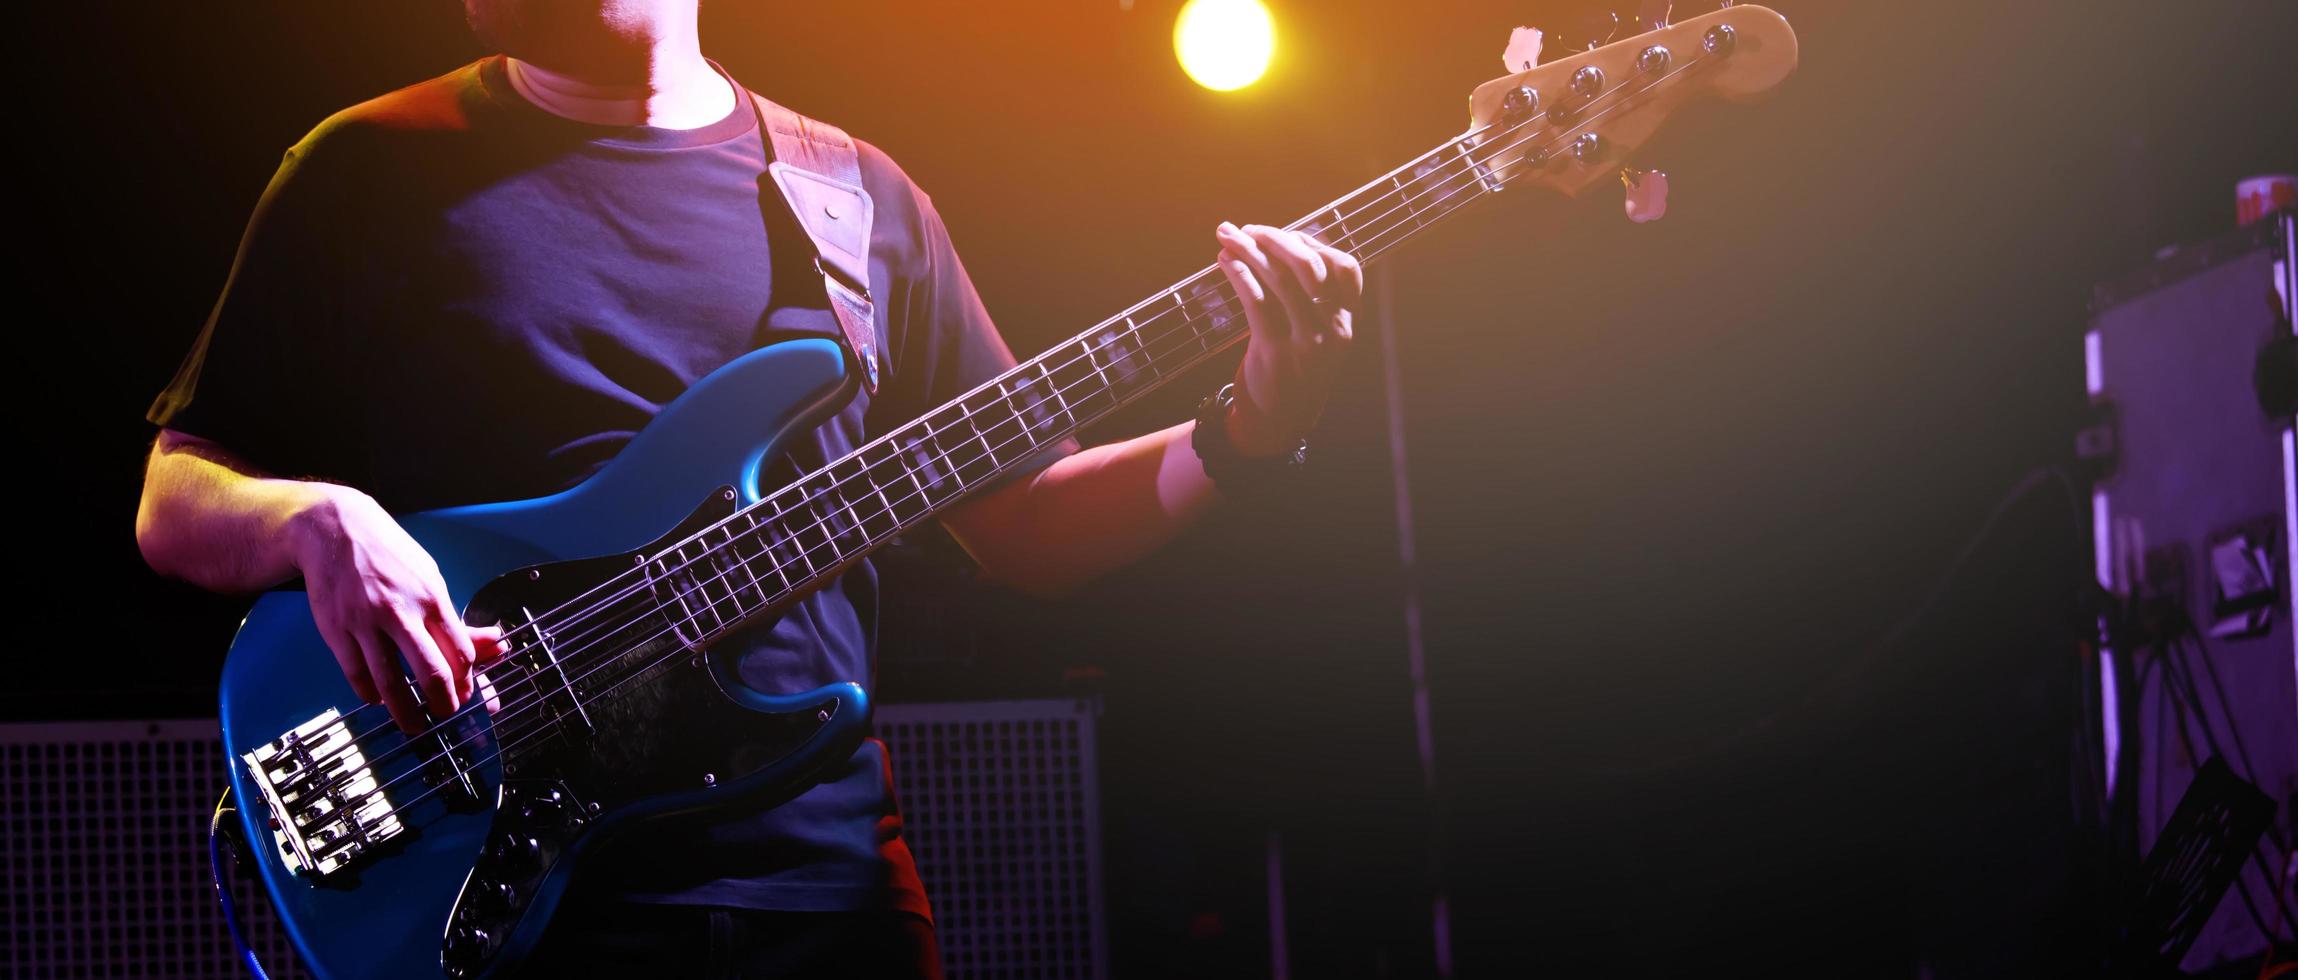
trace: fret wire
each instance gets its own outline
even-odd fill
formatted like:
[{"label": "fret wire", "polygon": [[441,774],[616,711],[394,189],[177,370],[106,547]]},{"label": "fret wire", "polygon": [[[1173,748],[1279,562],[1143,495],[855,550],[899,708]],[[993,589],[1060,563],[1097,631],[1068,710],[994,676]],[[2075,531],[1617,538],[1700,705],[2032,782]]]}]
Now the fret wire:
[{"label": "fret wire", "polygon": [[1052,377],[1050,368],[1043,359],[1035,359],[1039,372],[1039,378],[1057,401],[1068,428],[1076,428],[1076,421],[1074,413],[1062,391],[1061,387]]},{"label": "fret wire", "polygon": [[[962,413],[960,418],[951,420],[949,425],[934,431],[929,437],[929,442],[936,451],[936,455],[941,461],[945,476],[948,482],[955,485],[958,492],[962,494],[967,490],[961,471],[950,464],[950,454],[952,450],[943,442],[945,434],[959,421],[963,421]],[[936,479],[937,484],[943,481]]]},{"label": "fret wire", "polygon": [[[758,578],[754,568],[749,567],[752,559],[742,559],[742,563],[750,574],[754,588],[759,594],[762,606],[770,605],[773,600],[773,595],[766,592],[763,581]],[[748,520],[749,527],[744,532],[744,536],[754,532],[759,526],[756,519]],[[770,552],[762,544],[754,557],[767,557]],[[776,573],[782,580],[785,588],[790,587],[786,575],[782,575],[780,569],[775,568]],[[730,540],[736,537],[729,531]]]},{"label": "fret wire", "polygon": [[827,485],[816,491],[810,498],[809,511],[816,518],[817,530],[828,553],[827,566],[834,567],[844,556],[837,521],[838,516],[834,503],[830,500],[831,490]]},{"label": "fret wire", "polygon": [[871,489],[888,516],[892,518],[896,526],[897,531],[903,522],[900,515],[896,511],[893,503],[886,495],[883,487],[873,482]]},{"label": "fret wire", "polygon": [[1466,149],[1460,149],[1460,143],[1454,143],[1457,152],[1459,161],[1467,174],[1473,178],[1476,174],[1476,168],[1472,158],[1467,155]]},{"label": "fret wire", "polygon": [[[1024,415],[1013,409],[1013,394],[1005,382],[1000,381],[997,386],[999,397],[998,408],[1009,413],[1009,416],[1020,429],[1020,438],[1027,444],[1024,448],[1025,453],[1036,448],[1031,430]],[[992,431],[1004,422],[996,422],[991,425]]]},{"label": "fret wire", "polygon": [[903,471],[917,491],[920,496],[926,495],[926,487],[919,477],[918,468],[905,466],[902,467]]},{"label": "fret wire", "polygon": [[1084,353],[1093,372],[1100,381],[1104,390],[1111,390],[1113,386],[1109,381],[1105,366],[1100,362],[1098,346],[1088,340],[1083,346]]},{"label": "fret wire", "polygon": [[785,541],[788,545],[796,550],[799,558],[804,563],[809,579],[819,571],[815,566],[811,555],[812,547],[801,538],[802,531],[792,531],[785,536]]},{"label": "fret wire", "polygon": [[867,529],[862,527],[849,496],[842,490],[843,482],[833,486],[832,491],[835,495],[849,521],[853,522],[857,530],[867,538]]},{"label": "fret wire", "polygon": [[839,533],[834,524],[835,511],[824,511],[824,499],[830,492],[826,487],[815,492],[809,499],[808,508],[815,518],[815,528],[828,552],[827,566],[834,567],[844,558],[839,541]]},{"label": "fret wire", "polygon": [[[712,598],[708,590],[708,582],[697,584],[701,599],[712,618],[718,625],[713,632],[723,630],[729,620],[721,610],[721,601]],[[700,565],[707,571],[711,570],[713,551],[705,541],[697,540],[694,545],[700,552],[694,559],[687,559],[689,566]],[[712,574],[711,579],[718,584],[722,593],[729,590],[724,574]],[[684,560],[684,548],[675,551]]]},{"label": "fret wire", "polygon": [[[1415,198],[1409,197],[1400,205],[1406,209],[1408,217],[1414,222],[1415,230],[1424,226],[1423,215],[1423,209],[1415,203]],[[1433,168],[1423,168],[1414,171],[1414,179],[1415,183],[1429,175],[1436,172]]]},{"label": "fret wire", "polygon": [[1031,442],[1031,449],[1041,448],[1043,444],[1039,439],[1041,428],[1040,421],[1052,421],[1051,409],[1047,404],[1049,397],[1040,397],[1023,405],[1033,392],[1033,388],[1044,379],[1040,377],[1018,380],[1013,390],[1008,396],[1009,405]]},{"label": "fret wire", "polygon": [[[744,514],[747,526],[743,532],[742,537],[759,536],[759,540],[755,542],[756,552],[749,561],[764,561],[769,571],[773,573],[785,590],[791,585],[785,572],[771,558],[772,553],[771,534],[763,530],[766,526],[752,512],[745,510]],[[775,594],[764,592],[764,580],[760,580],[762,600],[769,606]]]},{"label": "fret wire", "polygon": [[831,545],[832,565],[836,565],[848,559],[847,538],[859,530],[849,525],[842,527],[839,522],[843,512],[840,505],[841,501],[834,484],[824,488],[819,506],[824,509],[825,529]]},{"label": "fret wire", "polygon": [[986,456],[995,464],[994,453],[991,446],[974,417],[974,408],[970,405],[965,408],[964,420],[969,431],[972,435],[972,440],[980,443]]},{"label": "fret wire", "polygon": [[[742,604],[739,582],[734,579],[731,571],[725,568],[726,564],[735,560],[739,556],[730,552],[718,552],[705,540],[697,540],[697,545],[704,553],[701,560],[713,568],[724,598],[723,603],[733,614],[731,622],[739,622],[749,614]],[[728,621],[728,617],[720,614],[719,619],[723,622]]]},{"label": "fret wire", "polygon": [[[723,624],[723,618],[718,611],[716,601],[711,598],[707,581],[702,579],[701,572],[705,570],[698,567],[708,558],[709,552],[706,547],[701,554],[689,559],[686,554],[686,545],[681,545],[670,552],[686,570],[683,574],[674,574],[667,576],[675,585],[682,577],[693,583],[692,593],[701,612],[697,617],[696,624],[703,638],[715,633]],[[707,615],[713,625],[705,626],[699,615]]]},{"label": "fret wire", "polygon": [[[675,591],[675,584],[673,581],[674,599],[687,623],[687,628],[695,632],[698,638],[700,634],[700,624],[686,598],[687,593],[683,591]],[[664,570],[664,576],[668,575],[668,569],[666,564]],[[655,578],[655,582],[661,582],[664,578]],[[652,561],[658,563],[662,560],[658,558]],[[664,607],[667,614],[668,609]]]},{"label": "fret wire", "polygon": [[854,502],[856,496],[862,496],[865,501],[870,497],[880,497],[879,502],[883,505],[882,493],[873,474],[873,470],[878,464],[870,460],[865,452],[856,456],[856,472],[847,482],[851,483],[858,482],[861,486],[853,493],[843,494],[850,512],[856,510]]},{"label": "fret wire", "polygon": [[[1158,369],[1156,361],[1149,353],[1139,333],[1137,332],[1129,336],[1134,353],[1138,354],[1144,363],[1142,371],[1135,373],[1134,378],[1145,372],[1149,377],[1150,384],[1143,387],[1151,387],[1165,376]],[[1189,319],[1185,306],[1179,311],[1186,325]]]}]

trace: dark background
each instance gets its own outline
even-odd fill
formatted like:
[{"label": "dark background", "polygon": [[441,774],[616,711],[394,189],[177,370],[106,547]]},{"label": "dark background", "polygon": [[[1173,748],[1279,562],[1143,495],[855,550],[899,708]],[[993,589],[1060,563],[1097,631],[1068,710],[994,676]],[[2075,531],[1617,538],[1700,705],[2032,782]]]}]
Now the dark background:
[{"label": "dark background", "polygon": [[[1428,236],[1389,263],[1422,559],[1439,792],[1433,825],[1414,756],[1379,359],[1371,323],[1315,448],[1321,478],[1299,502],[1222,517],[1178,546],[1061,604],[987,594],[930,540],[895,558],[883,685],[895,700],[1101,691],[1112,920],[1124,975],[1266,973],[1264,844],[1283,840],[1297,975],[1426,975],[1431,851],[1442,855],[1463,975],[1751,972],[1908,976],[1919,960],[1945,975],[2080,973],[2096,865],[2080,830],[2070,634],[2082,519],[2051,491],[2015,502],[1927,616],[1903,629],[2004,492],[2033,467],[2063,459],[2082,410],[2080,341],[2091,284],[2232,226],[2234,181],[2298,165],[2290,83],[2298,4],[2268,3],[1779,3],[1802,37],[1802,70],[1769,102],[1687,110],[1638,158],[1673,175],[1670,217],[1631,226],[1605,183],[1579,199],[1515,191]],[[18,280],[16,522],[31,580],[1,708],[9,717],[201,716],[241,601],[203,596],[146,572],[131,538],[148,400],[168,378],[218,290],[244,219],[284,148],[332,110],[478,57],[453,3],[80,4],[15,37]],[[1172,62],[1172,0],[809,5],[712,0],[703,45],[752,87],[882,145],[932,194],[1016,351],[1040,350],[1205,262],[1217,220],[1285,221],[1460,130],[1467,91],[1495,74],[1510,26],[1572,31],[1594,4],[1275,2],[1281,53],[1267,80],[1236,95],[1197,90]],[[1089,435],[1114,438],[1175,420],[1228,369],[1221,365]]]}]

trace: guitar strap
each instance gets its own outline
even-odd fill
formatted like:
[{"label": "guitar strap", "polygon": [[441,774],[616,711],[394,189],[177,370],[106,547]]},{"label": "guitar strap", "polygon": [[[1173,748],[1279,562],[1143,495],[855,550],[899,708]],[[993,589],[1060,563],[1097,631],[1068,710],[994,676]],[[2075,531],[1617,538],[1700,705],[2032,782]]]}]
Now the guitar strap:
[{"label": "guitar strap", "polygon": [[864,391],[876,394],[886,350],[877,332],[870,290],[868,252],[874,214],[873,204],[862,184],[858,151],[851,137],[838,128],[803,116],[752,93],[751,97],[772,157],[767,169],[814,248],[813,268],[822,275],[824,289],[849,351],[860,369]]}]

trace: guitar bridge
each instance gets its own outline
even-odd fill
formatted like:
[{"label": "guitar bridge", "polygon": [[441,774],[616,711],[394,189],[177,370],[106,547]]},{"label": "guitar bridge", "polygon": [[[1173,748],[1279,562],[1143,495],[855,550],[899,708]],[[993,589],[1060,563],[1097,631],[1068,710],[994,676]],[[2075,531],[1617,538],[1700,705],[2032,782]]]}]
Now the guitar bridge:
[{"label": "guitar bridge", "polygon": [[405,830],[343,718],[333,708],[241,757],[270,811],[275,843],[284,862],[295,873],[321,877],[345,867],[360,855]]}]

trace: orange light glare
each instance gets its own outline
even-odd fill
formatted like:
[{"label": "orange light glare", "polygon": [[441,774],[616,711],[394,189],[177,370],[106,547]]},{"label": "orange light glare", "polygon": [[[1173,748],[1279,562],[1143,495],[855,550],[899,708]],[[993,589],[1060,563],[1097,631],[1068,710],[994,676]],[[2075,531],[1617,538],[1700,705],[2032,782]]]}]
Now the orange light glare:
[{"label": "orange light glare", "polygon": [[1192,80],[1213,91],[1234,91],[1256,82],[1265,73],[1274,51],[1274,25],[1269,10],[1260,0],[1188,0],[1177,17],[1174,33],[1175,50],[1182,67]]}]

